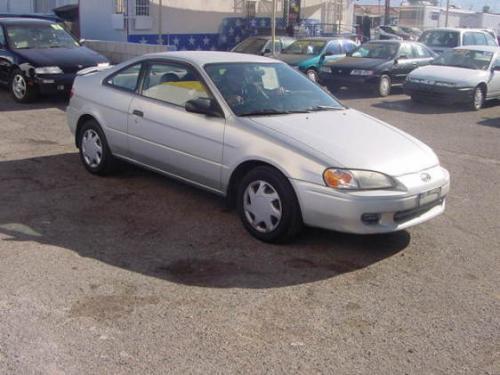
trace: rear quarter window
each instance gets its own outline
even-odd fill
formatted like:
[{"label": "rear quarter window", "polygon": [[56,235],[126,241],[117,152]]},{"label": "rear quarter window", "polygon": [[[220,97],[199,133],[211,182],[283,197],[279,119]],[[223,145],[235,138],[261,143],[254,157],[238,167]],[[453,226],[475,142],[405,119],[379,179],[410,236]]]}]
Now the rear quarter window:
[{"label": "rear quarter window", "polygon": [[419,41],[430,47],[440,47],[453,48],[459,46],[460,36],[459,32],[454,31],[440,30],[436,30],[432,31],[426,31],[421,37]]}]

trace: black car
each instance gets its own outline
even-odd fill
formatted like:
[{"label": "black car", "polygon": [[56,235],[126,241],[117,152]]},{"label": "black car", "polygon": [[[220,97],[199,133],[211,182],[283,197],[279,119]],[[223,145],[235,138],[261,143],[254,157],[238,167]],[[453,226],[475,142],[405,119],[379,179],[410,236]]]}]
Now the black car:
[{"label": "black car", "polygon": [[363,44],[343,59],[323,65],[321,69],[320,78],[321,83],[333,88],[343,86],[368,86],[377,91],[380,96],[385,96],[389,95],[393,84],[402,84],[409,73],[418,67],[430,64],[437,55],[421,43],[408,41],[388,40],[376,40]]},{"label": "black car", "polygon": [[32,101],[40,94],[68,93],[71,89],[76,73],[82,69],[103,64],[109,64],[108,59],[97,53],[80,45],[60,24],[47,20],[23,18],[0,18],[0,84],[8,85],[14,99],[24,103]]}]

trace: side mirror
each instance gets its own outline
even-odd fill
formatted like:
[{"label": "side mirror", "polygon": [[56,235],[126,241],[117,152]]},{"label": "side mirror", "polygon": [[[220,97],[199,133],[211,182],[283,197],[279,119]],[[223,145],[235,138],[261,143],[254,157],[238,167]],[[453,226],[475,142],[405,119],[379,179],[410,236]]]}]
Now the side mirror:
[{"label": "side mirror", "polygon": [[80,45],[84,45],[86,43],[86,39],[80,39],[79,41]]},{"label": "side mirror", "polygon": [[221,111],[217,104],[213,99],[207,98],[198,98],[190,100],[185,103],[185,110],[188,112],[202,114],[212,117],[222,117]]}]

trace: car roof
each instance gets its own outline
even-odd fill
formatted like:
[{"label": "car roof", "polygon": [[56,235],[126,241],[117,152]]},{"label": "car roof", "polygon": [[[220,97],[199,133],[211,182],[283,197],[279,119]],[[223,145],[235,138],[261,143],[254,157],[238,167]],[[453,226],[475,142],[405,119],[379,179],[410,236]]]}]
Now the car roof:
[{"label": "car roof", "polygon": [[465,49],[469,50],[485,52],[500,53],[500,47],[496,46],[475,45],[474,45],[470,45],[466,46],[462,46],[453,48],[458,50],[463,49],[461,50]]},{"label": "car roof", "polygon": [[464,28],[442,27],[440,28],[435,28],[427,30],[426,31],[426,32],[439,31],[454,31],[459,32],[464,31],[483,32],[483,33],[488,32],[484,29],[472,28]]},{"label": "car roof", "polygon": [[207,64],[222,63],[279,63],[283,63],[280,61],[265,57],[256,55],[243,54],[232,52],[204,51],[176,51],[174,52],[167,52],[148,54],[141,57],[141,59],[145,58],[152,59],[175,59],[193,63],[199,66],[202,66]]},{"label": "car roof", "polygon": [[44,19],[39,18],[9,17],[5,17],[7,18],[0,17],[0,23],[7,25],[12,25],[17,24],[15,25],[28,24],[51,24],[55,23],[55,21]]}]

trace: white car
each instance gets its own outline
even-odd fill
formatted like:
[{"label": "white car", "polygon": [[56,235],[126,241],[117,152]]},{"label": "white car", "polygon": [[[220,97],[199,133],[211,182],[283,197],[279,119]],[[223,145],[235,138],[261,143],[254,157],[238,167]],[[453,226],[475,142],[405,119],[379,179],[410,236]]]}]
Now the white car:
[{"label": "white car", "polygon": [[85,74],[76,78],[67,112],[68,122],[80,152],[82,162],[89,172],[99,174],[110,173],[116,157],[224,196],[236,206],[245,228],[258,239],[271,242],[287,241],[297,235],[304,224],[328,229],[362,234],[393,232],[424,222],[442,213],[445,208],[445,198],[449,190],[449,174],[440,164],[434,152],[420,141],[389,125],[343,105],[322,88],[282,62],[260,56],[215,52],[174,52],[142,56],[105,71]]},{"label": "white car", "polygon": [[412,100],[419,102],[428,100],[437,103],[466,103],[473,110],[480,110],[486,101],[500,98],[500,47],[480,46],[471,46],[469,47],[459,47],[444,53],[434,60],[431,65],[415,69],[407,77],[404,87],[405,93],[411,96]]}]

